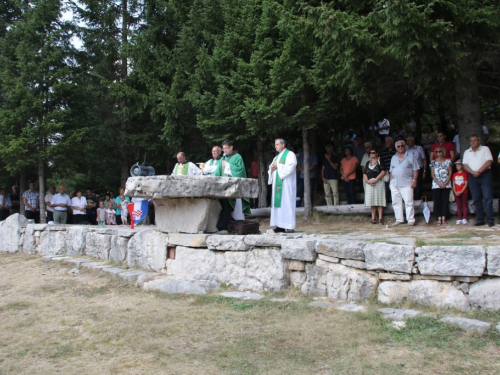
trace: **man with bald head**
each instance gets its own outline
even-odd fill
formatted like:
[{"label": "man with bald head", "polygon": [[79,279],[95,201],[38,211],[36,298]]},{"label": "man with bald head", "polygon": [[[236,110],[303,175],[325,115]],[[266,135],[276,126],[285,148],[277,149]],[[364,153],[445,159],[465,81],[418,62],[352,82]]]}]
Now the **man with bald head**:
[{"label": "man with bald head", "polygon": [[193,163],[188,161],[187,160],[186,154],[183,152],[179,152],[177,155],[177,159],[178,163],[175,166],[172,175],[176,176],[177,175],[199,175],[201,174],[201,170]]},{"label": "man with bald head", "polygon": [[53,214],[53,218],[54,224],[66,224],[67,220],[67,210],[71,204],[69,196],[65,192],[65,185],[60,185],[59,189],[59,193],[55,194],[51,200],[51,205],[54,210]]},{"label": "man with bald head", "polygon": [[203,174],[206,175],[210,175],[214,173],[222,159],[222,151],[221,147],[217,146],[214,146],[211,151],[212,155],[212,159],[211,159],[205,163],[203,170]]}]

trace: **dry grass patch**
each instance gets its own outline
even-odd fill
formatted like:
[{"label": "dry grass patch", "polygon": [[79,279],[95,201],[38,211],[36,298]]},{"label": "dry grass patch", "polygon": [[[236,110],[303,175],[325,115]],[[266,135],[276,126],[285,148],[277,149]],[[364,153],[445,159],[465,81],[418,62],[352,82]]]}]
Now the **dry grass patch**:
[{"label": "dry grass patch", "polygon": [[223,298],[217,295],[191,296],[149,293],[102,272],[81,271],[79,277],[67,274],[70,268],[58,263],[43,263],[40,258],[2,253],[0,259],[0,374],[52,374],[56,373],[105,374],[406,374],[467,374],[473,370],[488,374],[499,373],[500,356],[497,344],[498,336],[493,333],[483,338],[465,333],[433,320],[414,320],[406,330],[396,331],[383,321],[373,307],[369,313],[352,313],[309,307],[306,299],[293,290],[287,294],[300,298],[299,302],[275,303],[268,300],[246,301]]}]

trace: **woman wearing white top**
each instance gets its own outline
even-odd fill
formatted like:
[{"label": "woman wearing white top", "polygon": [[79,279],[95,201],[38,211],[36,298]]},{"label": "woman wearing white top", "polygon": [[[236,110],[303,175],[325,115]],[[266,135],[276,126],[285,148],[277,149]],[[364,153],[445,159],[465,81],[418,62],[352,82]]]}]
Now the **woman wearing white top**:
[{"label": "woman wearing white top", "polygon": [[71,204],[73,211],[73,223],[76,224],[81,224],[86,222],[86,216],[85,207],[87,204],[86,198],[82,196],[81,190],[77,190],[76,193],[76,197],[72,198],[71,200]]}]

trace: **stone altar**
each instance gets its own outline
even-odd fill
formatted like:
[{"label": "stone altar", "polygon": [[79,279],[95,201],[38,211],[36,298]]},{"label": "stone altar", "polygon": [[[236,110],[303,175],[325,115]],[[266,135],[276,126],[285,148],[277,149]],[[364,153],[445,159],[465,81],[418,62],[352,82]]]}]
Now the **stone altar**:
[{"label": "stone altar", "polygon": [[258,198],[258,180],[254,179],[206,176],[180,176],[163,175],[159,176],[144,176],[127,178],[125,196],[153,199],[156,206],[155,216],[158,228],[169,233],[197,233],[201,232],[212,233],[217,231],[216,225],[221,209],[218,199],[231,198]]}]

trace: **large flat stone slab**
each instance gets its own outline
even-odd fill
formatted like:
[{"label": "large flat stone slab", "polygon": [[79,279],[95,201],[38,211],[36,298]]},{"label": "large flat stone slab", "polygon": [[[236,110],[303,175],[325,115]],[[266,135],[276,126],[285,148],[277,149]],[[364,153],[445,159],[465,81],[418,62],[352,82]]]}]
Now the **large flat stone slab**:
[{"label": "large flat stone slab", "polygon": [[469,291],[469,295],[470,301],[473,307],[478,308],[482,310],[492,311],[496,311],[500,310],[500,278],[490,279],[480,280],[470,285]]},{"label": "large flat stone slab", "polygon": [[378,298],[379,302],[389,304],[395,303],[397,304],[401,303],[408,298],[409,292],[409,282],[389,281],[384,281],[379,284],[378,289]]},{"label": "large flat stone slab", "polygon": [[337,258],[345,259],[358,260],[364,261],[365,255],[363,249],[366,244],[367,243],[355,241],[342,241],[330,240],[324,239],[326,240],[319,240],[316,245],[316,251],[321,254],[332,257]]},{"label": "large flat stone slab", "polygon": [[57,230],[58,231],[52,231],[51,228],[48,228],[41,233],[40,238],[40,242],[38,246],[38,252],[42,255],[61,255],[66,253],[66,232]]},{"label": "large flat stone slab", "polygon": [[207,234],[197,234],[175,233],[169,233],[168,244],[170,246],[181,246],[193,248],[207,248],[207,245],[206,241],[209,235]]},{"label": "large flat stone slab", "polygon": [[431,280],[417,280],[408,282],[408,300],[417,303],[428,306],[432,306],[440,308],[455,308],[464,311],[470,310],[469,296],[465,295],[462,291],[453,287],[451,283]]},{"label": "large flat stone slab", "polygon": [[283,258],[288,259],[306,261],[312,261],[316,260],[317,254],[315,250],[316,244],[316,240],[302,239],[284,239],[281,244],[281,251]]},{"label": "large flat stone slab", "polygon": [[157,227],[163,231],[170,233],[197,233],[201,232],[214,233],[218,231],[216,226],[219,216],[221,210],[221,206],[219,201],[215,199],[204,199],[181,198],[177,199],[161,199],[155,200],[156,207],[155,212],[156,223]]},{"label": "large flat stone slab", "polygon": [[212,235],[206,239],[208,249],[212,250],[227,251],[247,251],[250,249],[250,245],[246,244],[244,241],[244,236],[232,235]]},{"label": "large flat stone slab", "polygon": [[486,262],[486,252],[484,247],[480,246],[424,246],[416,249],[418,267],[420,274],[425,275],[462,276],[481,276],[485,270]]},{"label": "large flat stone slab", "polygon": [[167,198],[258,198],[258,179],[205,176],[182,176],[160,175],[159,176],[137,177],[129,177],[126,183],[126,188],[125,195],[133,197],[138,197],[158,199]]},{"label": "large flat stone slab", "polygon": [[500,246],[491,246],[486,248],[487,256],[487,272],[489,275],[500,276]]},{"label": "large flat stone slab", "polygon": [[219,284],[214,281],[190,280],[185,280],[173,277],[161,277],[145,282],[143,286],[144,290],[155,290],[167,293],[197,294],[205,294],[208,292],[219,288]]},{"label": "large flat stone slab", "polygon": [[458,326],[462,329],[467,330],[472,330],[478,332],[479,334],[483,334],[487,332],[491,328],[491,324],[481,321],[473,319],[462,318],[452,317],[443,317],[440,321]]},{"label": "large flat stone slab", "polygon": [[363,251],[365,255],[365,262],[368,270],[382,270],[394,272],[399,272],[411,274],[414,261],[414,246],[391,245],[382,243],[376,243],[374,244],[368,244],[364,246]]}]

